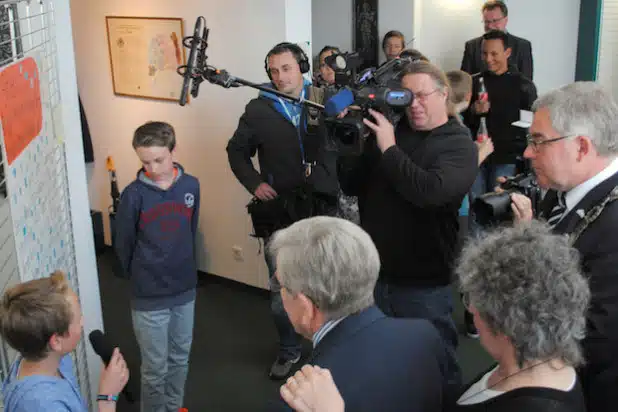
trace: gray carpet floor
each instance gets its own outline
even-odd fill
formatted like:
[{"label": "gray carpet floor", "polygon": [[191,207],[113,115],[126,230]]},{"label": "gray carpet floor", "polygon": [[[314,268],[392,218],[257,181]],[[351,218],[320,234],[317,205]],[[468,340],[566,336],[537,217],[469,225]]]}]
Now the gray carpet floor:
[{"label": "gray carpet floor", "polygon": [[[276,355],[276,332],[270,317],[268,292],[209,275],[202,275],[196,302],[195,326],[188,381],[186,386],[185,405],[190,412],[267,411],[268,402],[278,395],[279,383],[269,380],[267,374],[271,363]],[[139,389],[139,351],[132,329],[129,306],[129,286],[127,280],[118,278],[112,275],[112,254],[108,251],[98,256],[100,287],[105,330],[110,339],[121,348],[132,372],[132,386]],[[492,362],[477,340],[465,337],[463,330],[463,308],[458,302],[454,317],[461,331],[458,356],[466,382],[488,367]],[[121,398],[118,407],[119,412],[131,412],[139,410],[136,405],[129,405]],[[307,342],[305,354],[311,349]]]}]

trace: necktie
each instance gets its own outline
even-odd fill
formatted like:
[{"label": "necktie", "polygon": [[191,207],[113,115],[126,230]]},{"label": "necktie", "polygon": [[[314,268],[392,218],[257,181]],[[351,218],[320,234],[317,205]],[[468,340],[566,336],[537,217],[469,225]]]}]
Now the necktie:
[{"label": "necktie", "polygon": [[554,228],[555,226],[560,220],[566,209],[565,194],[559,191],[557,198],[558,201],[551,211],[547,219],[547,221],[551,228]]}]

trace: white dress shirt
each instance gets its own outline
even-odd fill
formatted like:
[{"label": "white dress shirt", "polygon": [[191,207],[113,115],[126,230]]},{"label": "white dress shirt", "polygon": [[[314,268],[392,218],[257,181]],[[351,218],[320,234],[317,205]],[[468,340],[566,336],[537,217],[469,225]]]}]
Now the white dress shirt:
[{"label": "white dress shirt", "polygon": [[566,209],[563,217],[567,215],[592,189],[618,172],[618,158],[615,158],[606,168],[596,175],[575,187],[567,192],[566,191],[565,197]]}]

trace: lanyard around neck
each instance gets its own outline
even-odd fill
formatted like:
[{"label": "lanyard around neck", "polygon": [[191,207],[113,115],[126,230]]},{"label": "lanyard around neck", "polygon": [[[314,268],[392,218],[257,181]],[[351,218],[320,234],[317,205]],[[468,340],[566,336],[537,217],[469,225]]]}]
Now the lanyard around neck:
[{"label": "lanyard around neck", "polygon": [[[287,118],[291,121],[294,126],[298,128],[299,127],[300,119],[300,115],[296,116],[293,117],[290,112],[287,106],[286,102],[285,102],[279,97],[278,96],[278,100],[282,107],[285,112]],[[301,92],[300,97],[301,102],[304,100],[305,96],[305,91],[304,86]]]},{"label": "lanyard around neck", "polygon": [[[287,117],[296,129],[301,155],[301,159],[302,163],[305,168],[305,172],[307,176],[311,173],[311,165],[307,163],[305,156],[304,146],[300,130],[301,113],[294,117],[291,114],[285,102],[279,97],[278,98],[279,102],[283,108]],[[301,92],[300,97],[301,102],[305,99],[305,90],[304,86]]]}]

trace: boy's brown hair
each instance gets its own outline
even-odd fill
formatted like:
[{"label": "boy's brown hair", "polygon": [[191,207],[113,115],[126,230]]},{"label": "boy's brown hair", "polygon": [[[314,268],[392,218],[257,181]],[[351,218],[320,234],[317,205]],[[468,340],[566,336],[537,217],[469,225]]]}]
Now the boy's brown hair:
[{"label": "boy's brown hair", "polygon": [[174,150],[176,143],[175,133],[174,129],[170,124],[163,122],[148,122],[136,129],[134,133],[132,144],[134,149],[141,147],[167,147],[170,151]]},{"label": "boy's brown hair", "polygon": [[49,352],[49,340],[55,334],[64,335],[68,333],[72,317],[71,305],[68,299],[69,284],[63,272],[56,271],[48,277],[33,280],[16,285],[6,290],[0,301],[0,334],[5,341],[26,359],[32,361],[37,361],[45,358]]},{"label": "boy's brown hair", "polygon": [[459,70],[454,70],[446,73],[448,79],[451,87],[451,100],[453,104],[458,105],[465,101],[467,96],[472,92],[472,77],[467,73],[463,71]]}]

